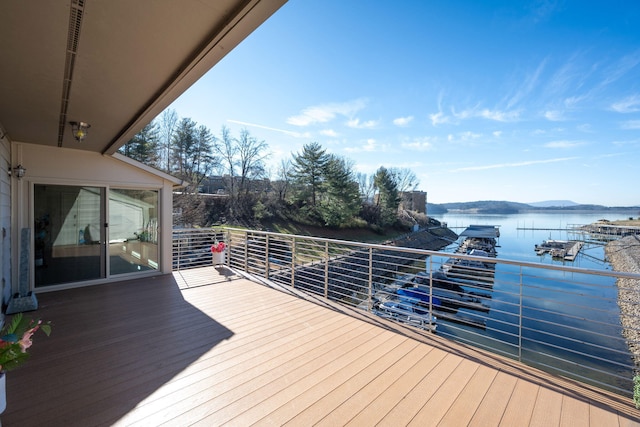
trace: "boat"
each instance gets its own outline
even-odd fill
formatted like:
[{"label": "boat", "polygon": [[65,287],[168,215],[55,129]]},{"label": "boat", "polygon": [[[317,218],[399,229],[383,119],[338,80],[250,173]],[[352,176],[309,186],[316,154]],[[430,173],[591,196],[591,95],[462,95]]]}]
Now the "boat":
[{"label": "boat", "polygon": [[383,318],[388,318],[423,329],[434,331],[436,330],[436,317],[429,313],[429,309],[422,307],[417,299],[405,298],[390,298],[379,301],[374,304],[372,312]]}]

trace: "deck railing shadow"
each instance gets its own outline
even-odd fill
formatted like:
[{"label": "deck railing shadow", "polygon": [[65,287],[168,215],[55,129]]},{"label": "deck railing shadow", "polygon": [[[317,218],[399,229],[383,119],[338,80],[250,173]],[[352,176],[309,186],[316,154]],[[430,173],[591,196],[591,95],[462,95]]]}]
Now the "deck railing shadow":
[{"label": "deck railing shadow", "polygon": [[[630,344],[621,331],[616,282],[620,278],[640,279],[640,275],[525,262],[409,248],[229,228],[212,230],[179,230],[174,241],[194,243],[195,248],[207,248],[214,239],[227,242],[227,266],[290,290],[301,291],[320,300],[338,302],[342,308],[333,309],[382,315],[399,322],[418,324],[425,328],[418,333],[428,338],[435,324],[437,335],[505,358],[520,361],[553,374],[566,377],[629,397],[633,389],[632,378],[637,369],[629,351]],[[410,313],[389,312],[382,301],[403,301],[393,309],[409,307]],[[195,262],[210,263],[210,255],[194,256],[199,250],[185,250]],[[413,292],[410,298],[398,293],[402,287]],[[176,258],[173,263],[188,268],[188,262]],[[389,322],[379,322],[388,328]],[[439,344],[446,346],[446,339]]]},{"label": "deck railing shadow", "polygon": [[[32,348],[32,358],[27,367],[9,373],[7,377],[8,400],[7,410],[2,416],[3,425],[39,425],[39,420],[47,420],[48,425],[88,425],[114,423],[180,373],[191,366],[210,349],[233,336],[233,332],[185,300],[172,274],[157,277],[39,294],[38,318],[54,319],[51,339],[40,337]],[[53,404],[57,399],[46,400],[47,396],[63,396],[74,403],[66,407]],[[38,395],[38,404],[34,405],[33,393]],[[88,395],[87,404],[81,403]]]}]

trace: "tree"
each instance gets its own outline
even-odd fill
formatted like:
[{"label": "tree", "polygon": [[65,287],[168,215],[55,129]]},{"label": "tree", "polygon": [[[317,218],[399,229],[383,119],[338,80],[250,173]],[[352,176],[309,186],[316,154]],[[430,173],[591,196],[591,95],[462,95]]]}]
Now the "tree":
[{"label": "tree", "polygon": [[237,151],[237,147],[227,127],[223,126],[221,130],[221,138],[214,138],[213,150],[221,157],[220,169],[225,180],[228,192],[231,197],[235,197],[236,193],[235,177],[236,165],[235,159]]},{"label": "tree", "polygon": [[359,189],[360,197],[363,203],[372,203],[375,191],[374,178],[373,174],[371,176],[364,173],[356,173],[356,179],[359,185]]},{"label": "tree", "polygon": [[347,225],[358,213],[361,206],[358,183],[355,178],[352,164],[343,158],[331,154],[325,170],[325,190],[321,195],[318,209],[325,225],[334,227]]},{"label": "tree", "polygon": [[297,192],[295,199],[299,202],[306,203],[311,213],[315,213],[318,196],[324,183],[327,165],[329,163],[330,157],[318,142],[313,142],[304,146],[302,152],[293,156],[292,169],[291,175],[294,181]]},{"label": "tree", "polygon": [[119,152],[130,158],[152,167],[160,167],[158,154],[159,140],[159,134],[158,127],[154,121],[148,124],[129,141],[120,148]]},{"label": "tree", "polygon": [[274,189],[278,196],[278,200],[282,202],[286,199],[288,190],[290,185],[291,173],[292,166],[291,161],[287,159],[283,159],[278,167],[277,172],[275,179],[271,181],[271,185],[273,189]]},{"label": "tree", "polygon": [[212,137],[209,130],[204,126],[197,127],[197,124],[192,120],[188,118],[184,118],[178,124],[173,137],[172,160],[172,172],[179,177],[190,182],[188,191],[196,192],[201,182],[211,171],[216,162],[212,152]]},{"label": "tree", "polygon": [[397,185],[393,176],[386,168],[380,167],[374,176],[374,183],[377,193],[376,205],[379,212],[378,225],[384,227],[395,224],[397,220],[397,213],[400,200],[398,196],[398,192]]},{"label": "tree", "polygon": [[263,141],[259,141],[255,138],[251,136],[247,129],[243,129],[237,142],[237,155],[236,164],[240,174],[239,191],[248,194],[249,190],[249,181],[264,178],[265,174],[265,159],[270,155],[266,152],[268,145]]},{"label": "tree", "polygon": [[173,139],[173,135],[178,121],[178,116],[175,110],[171,109],[166,109],[160,116],[160,136],[161,143],[160,147],[164,153],[158,157],[161,157],[164,163],[165,170],[168,174],[170,172],[171,156],[171,148]]},{"label": "tree", "polygon": [[398,192],[406,192],[415,191],[419,184],[419,180],[418,179],[413,171],[407,168],[390,168],[388,170],[396,184]]}]

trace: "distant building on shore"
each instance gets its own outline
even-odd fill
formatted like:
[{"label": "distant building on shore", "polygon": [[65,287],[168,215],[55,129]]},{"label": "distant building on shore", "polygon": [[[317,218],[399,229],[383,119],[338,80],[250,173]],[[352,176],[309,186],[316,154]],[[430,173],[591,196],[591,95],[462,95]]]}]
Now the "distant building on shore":
[{"label": "distant building on shore", "polygon": [[426,201],[427,193],[423,191],[413,191],[409,192],[400,192],[400,208],[406,210],[414,211],[420,213],[426,213]]}]

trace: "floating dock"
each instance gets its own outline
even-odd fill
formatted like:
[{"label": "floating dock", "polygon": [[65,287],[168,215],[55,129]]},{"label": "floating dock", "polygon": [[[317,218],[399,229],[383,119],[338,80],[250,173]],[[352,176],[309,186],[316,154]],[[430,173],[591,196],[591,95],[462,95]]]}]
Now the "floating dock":
[{"label": "floating dock", "polygon": [[584,245],[585,242],[573,240],[568,241],[564,240],[546,240],[540,245],[535,245],[535,251],[537,255],[541,255],[548,253],[554,258],[559,258],[568,261],[574,261]]}]

